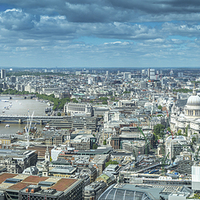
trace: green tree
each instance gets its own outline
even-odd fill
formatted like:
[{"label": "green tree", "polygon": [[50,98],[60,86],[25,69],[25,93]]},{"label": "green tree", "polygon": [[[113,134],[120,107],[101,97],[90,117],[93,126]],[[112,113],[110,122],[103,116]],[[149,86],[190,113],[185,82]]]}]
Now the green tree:
[{"label": "green tree", "polygon": [[103,145],[106,145],[106,140],[104,140],[103,143]]},{"label": "green tree", "polygon": [[61,116],[61,113],[59,112],[58,111],[57,116]]},{"label": "green tree", "polygon": [[106,104],[107,106],[108,102],[107,101],[103,101],[102,104]]},{"label": "green tree", "polygon": [[197,140],[196,137],[192,137],[192,146],[195,142],[196,143]]},{"label": "green tree", "polygon": [[93,144],[92,149],[97,149],[98,145],[97,147],[97,144]]},{"label": "green tree", "polygon": [[164,133],[164,129],[165,129],[164,125],[160,124],[158,124],[154,126],[154,132],[157,136],[162,137],[163,137]]},{"label": "green tree", "polygon": [[177,135],[182,135],[182,131],[180,130],[178,130]]},{"label": "green tree", "polygon": [[154,133],[153,134],[153,145],[156,145],[158,143],[158,139],[160,139],[157,137],[159,136]]},{"label": "green tree", "polygon": [[78,103],[78,102],[74,97],[72,100],[73,103]]},{"label": "green tree", "polygon": [[116,161],[109,160],[109,161],[105,163],[105,167],[106,167],[111,164],[116,164],[117,166],[118,162]]},{"label": "green tree", "polygon": [[160,105],[159,104],[158,109],[162,110],[162,106]]}]

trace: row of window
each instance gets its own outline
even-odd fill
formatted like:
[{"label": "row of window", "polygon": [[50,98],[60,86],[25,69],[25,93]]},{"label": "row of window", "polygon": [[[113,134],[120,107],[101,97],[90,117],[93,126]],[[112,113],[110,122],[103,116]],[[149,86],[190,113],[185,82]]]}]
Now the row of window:
[{"label": "row of window", "polygon": [[196,111],[191,110],[187,110],[187,115],[190,116],[200,116],[200,110],[194,110]]}]

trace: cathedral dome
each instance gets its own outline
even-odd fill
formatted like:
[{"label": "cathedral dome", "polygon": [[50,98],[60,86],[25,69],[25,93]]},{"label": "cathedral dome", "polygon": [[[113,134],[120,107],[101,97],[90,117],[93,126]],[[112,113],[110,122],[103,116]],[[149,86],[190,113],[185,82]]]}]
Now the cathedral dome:
[{"label": "cathedral dome", "polygon": [[190,96],[187,101],[187,106],[200,106],[200,97],[198,96]]}]

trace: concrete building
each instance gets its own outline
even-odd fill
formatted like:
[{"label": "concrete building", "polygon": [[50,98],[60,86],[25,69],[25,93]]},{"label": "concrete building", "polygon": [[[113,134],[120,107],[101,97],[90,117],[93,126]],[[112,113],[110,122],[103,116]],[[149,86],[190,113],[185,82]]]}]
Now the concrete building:
[{"label": "concrete building", "polygon": [[90,179],[90,183],[94,182],[97,177],[97,169],[93,167],[89,167],[87,168],[83,168],[80,173],[80,175],[86,174],[89,175]]},{"label": "concrete building", "polygon": [[70,141],[70,147],[72,147],[77,150],[87,150],[92,149],[94,143],[95,145],[96,141],[96,138],[92,135],[80,135],[76,136],[73,140]]},{"label": "concrete building", "polygon": [[31,166],[35,166],[35,165],[37,161],[37,155],[33,149],[33,151],[29,150],[16,150],[4,149],[0,149],[0,166],[6,167],[7,171],[7,172],[14,173],[22,173],[24,169],[25,169]]},{"label": "concrete building", "polygon": [[1,79],[7,78],[6,77],[6,70],[5,69],[1,69]]},{"label": "concrete building", "polygon": [[109,109],[108,107],[93,107],[93,115],[96,117],[104,116],[104,113],[110,110]]},{"label": "concrete building", "polygon": [[91,162],[91,163],[93,166],[94,167],[97,169],[98,173],[98,175],[102,174],[102,173],[105,168],[105,163],[108,162],[109,158],[109,155],[107,154],[103,155],[95,155],[95,156]]},{"label": "concrete building", "polygon": [[123,75],[123,79],[127,80],[131,79],[131,72],[124,72]]},{"label": "concrete building", "polygon": [[184,133],[187,132],[188,136],[192,135],[194,133],[200,133],[200,98],[197,94],[196,96],[195,91],[194,94],[188,98],[186,106],[183,109],[180,107],[173,105],[172,109],[172,113],[170,121],[170,127],[172,131],[176,131],[181,130],[183,134]]},{"label": "concrete building", "polygon": [[150,80],[156,80],[155,69],[148,69],[148,76]]},{"label": "concrete building", "polygon": [[85,117],[78,116],[74,116],[72,117],[64,117],[64,119],[62,120],[53,120],[49,123],[51,127],[57,128],[61,128],[72,129],[70,128],[79,129],[89,129],[93,131],[96,131],[97,127],[97,119],[96,117],[84,116]]},{"label": "concrete building", "polygon": [[183,136],[178,136],[174,137],[170,136],[166,139],[165,146],[165,154],[167,155],[169,152],[169,159],[176,158],[177,155],[180,155],[180,151],[181,153],[185,147],[189,146],[185,137]]},{"label": "concrete building", "polygon": [[104,170],[103,173],[104,173],[108,172],[114,175],[118,175],[119,173],[120,168],[119,165],[112,164],[108,165]]},{"label": "concrete building", "polygon": [[60,177],[62,177],[66,178],[71,176],[74,175],[77,170],[77,169],[76,167],[68,166],[57,166],[49,170],[49,176]]},{"label": "concrete building", "polygon": [[66,103],[64,107],[64,112],[67,114],[69,114],[73,116],[73,115],[80,114],[84,114],[90,116],[92,115],[92,106],[90,104],[76,103]]},{"label": "concrete building", "polygon": [[94,182],[89,185],[85,187],[84,196],[84,200],[97,200],[99,196],[103,193],[107,186],[105,182],[103,181],[99,181],[101,182]]},{"label": "concrete building", "polygon": [[3,173],[4,174],[0,174],[0,194],[1,194],[0,198],[3,199],[18,199],[22,200],[33,199],[31,200],[48,199],[59,200],[63,199],[70,200],[82,200],[83,184],[83,180],[77,179],[56,178],[56,177],[50,178],[52,177],[45,177],[33,176],[21,174],[17,174]]},{"label": "concrete building", "polygon": [[199,162],[195,163],[192,167],[192,189],[199,192],[200,190],[200,163]]},{"label": "concrete building", "polygon": [[61,146],[54,147],[51,151],[51,155],[52,161],[56,161],[58,158],[58,156],[61,152],[66,150],[66,145],[59,145]]}]

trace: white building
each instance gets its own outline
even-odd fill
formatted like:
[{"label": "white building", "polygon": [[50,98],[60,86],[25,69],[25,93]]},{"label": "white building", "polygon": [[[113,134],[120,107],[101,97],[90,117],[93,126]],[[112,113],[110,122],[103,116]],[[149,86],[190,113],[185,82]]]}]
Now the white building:
[{"label": "white building", "polygon": [[170,159],[174,158],[178,155],[180,155],[180,151],[181,153],[184,149],[185,147],[186,149],[188,144],[186,138],[183,136],[178,136],[174,137],[170,136],[166,139],[165,146],[165,152],[167,156],[169,152],[169,157]]},{"label": "white building", "polygon": [[148,69],[148,76],[150,80],[156,80],[156,78],[155,69]]},{"label": "white building", "polygon": [[75,115],[78,114],[84,114],[90,116],[92,115],[92,108],[91,104],[75,103],[66,103],[64,107],[64,112],[67,114]]},{"label": "white building", "polygon": [[183,111],[179,108],[174,105],[173,105],[172,109],[172,113],[170,121],[170,126],[171,130],[177,132],[175,131],[181,130],[183,134],[187,132],[188,136],[189,136],[195,133],[200,133],[200,97],[194,93],[194,95],[193,95],[188,98],[186,106],[185,106]]},{"label": "white building", "polygon": [[196,163],[196,164],[192,166],[192,189],[194,190],[198,190],[199,192],[200,188],[200,163]]},{"label": "white building", "polygon": [[131,72],[124,72],[123,75],[123,79],[129,80],[130,78],[131,80]]},{"label": "white building", "polygon": [[6,70],[5,69],[1,69],[1,79],[6,78]]},{"label": "white building", "polygon": [[66,145],[60,145],[62,146],[54,147],[51,151],[51,155],[52,161],[56,161],[58,157],[58,156],[62,151],[66,150]]}]

